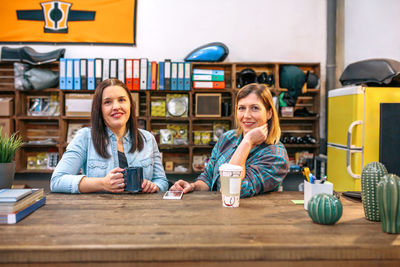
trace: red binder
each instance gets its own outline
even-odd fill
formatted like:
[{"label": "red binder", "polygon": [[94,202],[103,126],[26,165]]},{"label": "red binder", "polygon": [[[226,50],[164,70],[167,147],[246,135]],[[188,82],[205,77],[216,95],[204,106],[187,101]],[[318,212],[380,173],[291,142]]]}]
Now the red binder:
[{"label": "red binder", "polygon": [[215,82],[209,81],[211,82],[205,81],[194,81],[193,84],[193,88],[198,89],[205,89],[209,88],[216,89],[224,89],[225,87],[225,82]]},{"label": "red binder", "polygon": [[152,61],[152,65],[150,66],[152,66],[151,75],[151,90],[156,90],[157,84],[157,63],[156,61]]}]

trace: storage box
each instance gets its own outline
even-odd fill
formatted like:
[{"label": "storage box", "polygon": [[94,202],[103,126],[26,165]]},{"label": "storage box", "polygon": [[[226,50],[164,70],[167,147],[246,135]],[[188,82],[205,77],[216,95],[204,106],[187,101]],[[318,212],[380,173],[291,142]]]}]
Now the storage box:
[{"label": "storage box", "polygon": [[307,210],[308,210],[308,203],[312,196],[322,193],[333,194],[333,184],[329,182],[326,181],[325,183],[321,184],[312,184],[305,180],[304,183],[304,209]]},{"label": "storage box", "polygon": [[13,102],[13,98],[11,97],[4,97],[0,98],[0,116],[12,116],[14,113]]},{"label": "storage box", "polygon": [[68,116],[91,117],[91,110],[93,94],[66,94],[65,97],[65,115]]},{"label": "storage box", "polygon": [[292,107],[281,107],[281,116],[284,117],[293,117],[294,115],[294,108]]}]

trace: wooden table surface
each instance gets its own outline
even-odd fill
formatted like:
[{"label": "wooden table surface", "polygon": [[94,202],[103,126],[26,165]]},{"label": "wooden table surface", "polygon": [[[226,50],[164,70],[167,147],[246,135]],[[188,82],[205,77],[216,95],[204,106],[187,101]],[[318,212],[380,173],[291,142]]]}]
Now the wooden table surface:
[{"label": "wooden table surface", "polygon": [[380,223],[365,220],[361,202],[342,197],[343,215],[339,222],[331,226],[315,224],[311,220],[302,205],[294,205],[290,200],[303,198],[302,192],[276,192],[242,200],[239,208],[222,208],[220,194],[216,192],[195,192],[183,196],[183,200],[162,200],[162,193],[129,195],[125,194],[88,194],[76,195],[51,193],[47,195],[47,204],[15,225],[0,225],[0,263],[36,263],[40,265],[54,263],[66,264],[70,263],[83,264],[105,263],[113,267],[116,263],[122,265],[134,262],[154,266],[174,263],[174,267],[189,264],[200,265],[220,265],[241,266],[250,262],[256,266],[268,261],[270,265],[307,266],[311,263],[326,266],[353,266],[400,265],[400,235],[387,234],[382,232]]}]

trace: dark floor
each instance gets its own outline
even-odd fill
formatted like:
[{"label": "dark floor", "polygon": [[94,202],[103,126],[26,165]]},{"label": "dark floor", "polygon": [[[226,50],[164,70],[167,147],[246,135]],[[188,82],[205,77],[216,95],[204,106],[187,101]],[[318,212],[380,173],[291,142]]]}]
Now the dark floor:
[{"label": "dark floor", "polygon": [[[14,180],[14,185],[25,185],[31,188],[44,188],[45,192],[50,192],[50,182],[51,174],[25,173],[16,173]],[[283,183],[283,191],[299,191],[298,185],[304,181],[302,175],[296,174],[289,174],[285,179]],[[187,180],[188,181],[192,181],[198,176],[197,174],[187,175],[178,174],[170,175],[170,174],[166,176],[171,184],[179,179]]]}]

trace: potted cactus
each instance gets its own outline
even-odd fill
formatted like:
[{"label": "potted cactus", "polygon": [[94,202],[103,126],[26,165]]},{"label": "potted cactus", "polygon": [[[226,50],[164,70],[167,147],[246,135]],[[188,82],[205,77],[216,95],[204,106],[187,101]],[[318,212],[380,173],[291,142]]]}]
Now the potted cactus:
[{"label": "potted cactus", "polygon": [[23,144],[22,139],[16,132],[9,136],[1,131],[3,130],[0,126],[0,188],[11,188],[14,179],[15,169],[15,162],[12,161],[16,152]]}]

